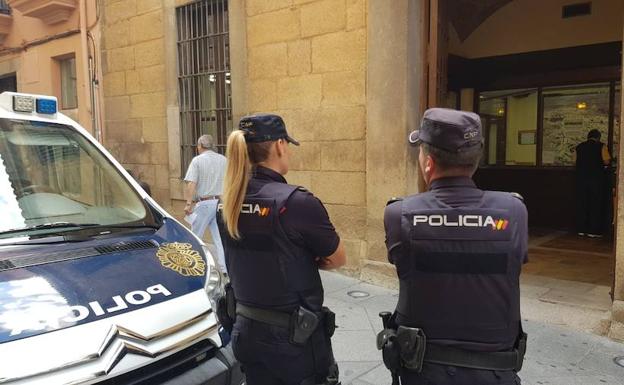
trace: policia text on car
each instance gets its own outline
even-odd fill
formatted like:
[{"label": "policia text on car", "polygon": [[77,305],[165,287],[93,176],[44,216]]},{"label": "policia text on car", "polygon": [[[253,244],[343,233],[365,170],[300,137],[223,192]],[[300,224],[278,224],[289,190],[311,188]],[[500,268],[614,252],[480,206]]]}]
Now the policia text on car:
[{"label": "policia text on car", "polygon": [[479,190],[471,179],[478,165],[483,145],[480,117],[473,113],[436,108],[426,111],[420,129],[409,134],[409,143],[419,147],[419,165],[430,191],[390,201],[386,208],[384,220],[389,261],[395,264],[400,283],[399,300],[394,314],[382,313],[384,329],[378,336],[377,343],[386,365],[392,372],[394,384],[427,384],[521,384],[516,372],[521,369],[526,346],[526,335],[521,328],[519,278],[522,263],[527,262],[528,235],[526,207],[518,194]]},{"label": "policia text on car", "polygon": [[334,359],[330,340],[335,328],[335,315],[323,305],[323,289],[318,270],[340,267],[345,261],[344,249],[323,205],[308,191],[300,187],[287,184],[283,176],[287,173],[289,161],[289,143],[300,144],[287,134],[283,120],[277,115],[255,115],[241,119],[239,128],[229,136],[227,148],[228,164],[225,179],[225,187],[218,218],[225,250],[226,263],[231,282],[226,298],[219,307],[218,313],[221,320],[230,325],[234,352],[245,372],[248,385],[322,385],[338,384],[338,368]]}]

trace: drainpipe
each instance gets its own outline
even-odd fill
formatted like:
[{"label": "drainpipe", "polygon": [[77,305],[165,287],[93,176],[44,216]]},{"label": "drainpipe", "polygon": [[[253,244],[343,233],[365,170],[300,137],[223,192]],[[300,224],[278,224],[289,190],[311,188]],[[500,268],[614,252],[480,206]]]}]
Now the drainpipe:
[{"label": "drainpipe", "polygon": [[91,89],[91,76],[89,67],[89,57],[87,35],[88,32],[87,27],[87,7],[86,0],[80,0],[80,25],[81,43],[83,75],[84,106],[91,117],[92,124],[91,129],[93,131],[94,135],[99,142],[99,133],[96,129],[94,118],[95,114]]}]

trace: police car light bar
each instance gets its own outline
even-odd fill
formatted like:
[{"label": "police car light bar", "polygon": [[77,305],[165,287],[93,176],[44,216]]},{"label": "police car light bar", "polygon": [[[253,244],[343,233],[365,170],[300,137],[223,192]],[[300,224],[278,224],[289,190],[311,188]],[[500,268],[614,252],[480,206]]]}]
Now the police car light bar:
[{"label": "police car light bar", "polygon": [[0,94],[0,109],[4,109],[12,112],[32,114],[35,113],[41,115],[55,115],[58,111],[58,102],[56,97],[48,95],[44,95],[20,93],[6,91],[1,93]]},{"label": "police car light bar", "polygon": [[32,113],[35,108],[35,100],[33,97],[29,96],[17,95],[13,95],[13,110],[17,112],[25,112]]}]

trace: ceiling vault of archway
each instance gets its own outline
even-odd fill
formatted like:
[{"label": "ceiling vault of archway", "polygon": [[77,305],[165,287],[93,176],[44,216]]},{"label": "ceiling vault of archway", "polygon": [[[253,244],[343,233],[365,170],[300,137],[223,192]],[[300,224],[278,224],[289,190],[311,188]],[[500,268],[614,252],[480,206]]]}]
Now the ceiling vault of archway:
[{"label": "ceiling vault of archway", "polygon": [[448,9],[450,21],[462,42],[466,39],[489,17],[502,7],[511,2],[513,0],[448,0]]}]

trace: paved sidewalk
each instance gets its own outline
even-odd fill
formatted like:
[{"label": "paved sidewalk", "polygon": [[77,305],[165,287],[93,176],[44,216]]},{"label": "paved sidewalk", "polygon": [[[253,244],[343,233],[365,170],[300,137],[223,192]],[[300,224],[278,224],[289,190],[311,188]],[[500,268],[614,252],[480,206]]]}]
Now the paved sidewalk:
[{"label": "paved sidewalk", "polygon": [[[390,385],[390,375],[381,361],[381,353],[375,349],[375,335],[381,328],[381,321],[377,314],[384,310],[393,311],[398,297],[397,292],[369,284],[335,273],[322,272],[322,276],[325,289],[325,302],[337,315],[338,328],[333,338],[334,353],[340,366],[342,385]],[[529,335],[528,348],[523,369],[520,374],[523,385],[624,385],[624,367],[617,366],[614,362],[615,357],[624,356],[624,344],[614,342],[606,338],[525,320],[524,327]]]}]

